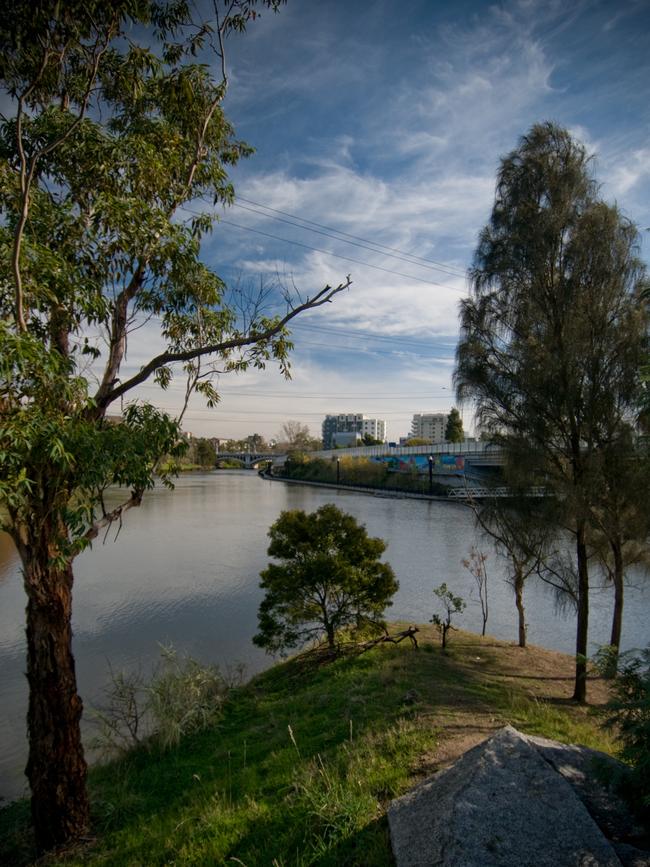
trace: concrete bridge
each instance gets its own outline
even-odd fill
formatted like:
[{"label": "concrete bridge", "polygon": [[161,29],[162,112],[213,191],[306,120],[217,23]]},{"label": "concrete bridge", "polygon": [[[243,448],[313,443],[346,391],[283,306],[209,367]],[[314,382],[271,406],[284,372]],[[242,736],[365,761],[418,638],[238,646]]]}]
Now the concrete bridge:
[{"label": "concrete bridge", "polygon": [[[279,456],[273,453],[266,453],[254,451],[237,451],[235,452],[218,452],[216,455],[216,462],[226,459],[234,459],[242,462],[246,468],[253,468],[260,463],[270,461]],[[287,455],[282,455],[283,463]]]},{"label": "concrete bridge", "polygon": [[[346,458],[364,458],[387,463],[397,471],[427,473],[441,483],[459,490],[457,497],[464,496],[459,492],[493,486],[499,477],[499,471],[504,462],[503,450],[491,443],[478,441],[465,441],[461,443],[444,442],[414,446],[398,446],[380,445],[309,452],[310,457],[334,461]],[[282,468],[288,455],[273,455],[273,467]]]}]

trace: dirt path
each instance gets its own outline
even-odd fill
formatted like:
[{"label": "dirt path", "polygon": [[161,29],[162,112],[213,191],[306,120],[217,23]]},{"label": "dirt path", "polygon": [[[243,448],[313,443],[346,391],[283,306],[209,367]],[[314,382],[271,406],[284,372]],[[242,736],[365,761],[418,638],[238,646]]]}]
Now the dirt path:
[{"label": "dirt path", "polygon": [[[444,705],[437,703],[427,714],[428,721],[440,731],[440,744],[432,755],[422,756],[422,767],[417,769],[426,774],[447,766],[452,763],[467,750],[488,737],[508,721],[508,710],[497,714],[480,695],[467,690],[462,683],[465,675],[474,681],[479,681],[488,688],[493,687],[512,694],[516,714],[516,702],[521,703],[521,695],[540,702],[542,708],[562,709],[577,723],[606,702],[609,696],[607,682],[593,674],[588,680],[588,706],[578,706],[571,699],[573,691],[575,666],[572,656],[535,646],[524,648],[487,636],[483,637],[470,633],[458,631],[452,634],[451,663],[460,676],[457,689],[446,689]],[[438,640],[434,632],[425,627],[422,631],[422,639]]]}]

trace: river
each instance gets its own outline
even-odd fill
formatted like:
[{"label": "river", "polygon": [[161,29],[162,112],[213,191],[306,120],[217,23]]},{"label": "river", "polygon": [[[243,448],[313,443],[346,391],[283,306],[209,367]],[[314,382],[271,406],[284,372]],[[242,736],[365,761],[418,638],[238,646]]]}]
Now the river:
[{"label": "river", "polygon": [[[159,486],[146,496],[141,507],[128,513],[116,542],[115,529],[76,560],[73,622],[78,681],[86,712],[101,699],[109,668],[149,671],[159,657],[159,643],[172,644],[178,650],[227,670],[242,662],[250,676],[271,663],[270,657],[252,644],[261,592],[258,585],[260,570],[266,566],[267,529],[284,509],[313,510],[331,501],[366,525],[370,535],[383,537],[389,543],[385,557],[395,570],[401,586],[386,614],[391,619],[427,622],[435,609],[432,589],[444,581],[469,604],[457,623],[465,629],[481,631],[481,611],[473,580],[461,563],[473,542],[490,554],[488,561],[490,611],[487,632],[503,639],[516,641],[516,615],[512,591],[504,578],[504,566],[475,528],[471,511],[461,504],[385,497],[263,480],[250,470],[184,474],[173,492]],[[24,627],[25,599],[16,555],[9,539],[0,533],[0,797],[12,799],[26,790],[22,772],[26,759],[25,720],[27,699]],[[540,581],[529,581],[525,593],[530,642],[571,653],[574,645],[574,620],[557,615],[552,594]],[[624,622],[624,646],[639,647],[650,643],[650,582],[638,576],[627,592]],[[589,646],[592,650],[608,640],[612,595],[610,590],[593,589]]]}]

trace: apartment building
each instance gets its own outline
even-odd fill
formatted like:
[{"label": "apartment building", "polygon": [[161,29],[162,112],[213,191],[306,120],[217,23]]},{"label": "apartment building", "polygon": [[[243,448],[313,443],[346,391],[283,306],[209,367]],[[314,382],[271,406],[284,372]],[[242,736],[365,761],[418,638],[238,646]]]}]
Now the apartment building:
[{"label": "apartment building", "polygon": [[351,435],[356,434],[356,438],[361,439],[364,435],[369,434],[374,438],[384,442],[386,438],[386,421],[379,419],[368,418],[358,412],[349,414],[327,415],[322,424],[322,430],[323,448],[333,448],[337,443],[338,434],[338,445],[351,445]]},{"label": "apartment building", "polygon": [[423,414],[413,414],[410,437],[415,438],[420,438],[434,442],[439,442],[444,441],[448,415],[447,413],[427,413]]}]

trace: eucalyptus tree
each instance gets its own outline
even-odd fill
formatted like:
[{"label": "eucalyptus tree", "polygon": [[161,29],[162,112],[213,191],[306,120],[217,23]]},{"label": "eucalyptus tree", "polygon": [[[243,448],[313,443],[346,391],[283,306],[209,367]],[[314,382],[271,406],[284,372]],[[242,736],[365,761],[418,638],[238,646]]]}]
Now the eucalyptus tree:
[{"label": "eucalyptus tree", "polygon": [[495,200],[489,223],[481,232],[471,273],[472,295],[461,303],[461,332],[455,373],[458,398],[475,400],[480,426],[507,449],[517,446],[534,456],[547,488],[561,496],[575,544],[575,563],[578,577],[575,700],[586,700],[586,663],[589,609],[588,528],[592,501],[598,485],[598,450],[636,410],[640,387],[638,371],[643,359],[647,321],[646,307],[638,301],[646,281],[644,267],[636,255],[637,229],[614,208],[600,200],[585,148],[563,129],[551,123],[535,125],[512,153],[502,160],[498,174]]},{"label": "eucalyptus tree", "polygon": [[[252,150],[237,139],[222,109],[227,83],[224,47],[227,35],[242,31],[261,9],[276,11],[282,0],[214,0],[215,21],[193,21],[186,0],[44,0],[38,3],[16,0],[0,24],[0,75],[11,113],[0,122],[0,244],[2,248],[0,290],[0,522],[15,542],[21,561],[27,600],[27,650],[29,757],[27,768],[37,843],[42,849],[80,837],[89,825],[85,762],[80,735],[81,700],[78,694],[71,643],[73,560],[103,529],[122,519],[152,485],[160,456],[179,453],[179,424],[144,402],[127,405],[120,423],[107,423],[107,411],[149,378],[166,388],[180,365],[189,385],[213,404],[219,398],[211,375],[274,362],[287,374],[290,344],[286,325],[298,314],[331,300],[344,286],[326,287],[298,303],[285,298],[278,312],[256,307],[243,323],[220,278],[200,259],[200,243],[215,218],[183,210],[204,197],[216,204],[234,199],[226,169]],[[125,369],[127,345],[139,360],[147,349],[142,326],[157,324],[159,349],[135,369]],[[106,508],[102,493],[115,483],[130,492],[118,507]]]}]

